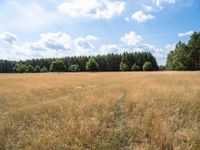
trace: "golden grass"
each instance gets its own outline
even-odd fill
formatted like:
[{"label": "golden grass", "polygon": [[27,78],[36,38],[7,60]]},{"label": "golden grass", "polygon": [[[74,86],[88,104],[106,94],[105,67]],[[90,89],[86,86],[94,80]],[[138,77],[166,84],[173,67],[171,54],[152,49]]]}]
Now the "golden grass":
[{"label": "golden grass", "polygon": [[45,150],[56,149],[62,149],[77,150],[92,149],[113,150],[117,149],[154,150],[159,149],[174,150],[200,149],[200,72],[165,72],[133,73],[63,73],[59,74],[55,73],[39,74],[0,74],[0,149],[26,149],[30,150],[37,149]]}]

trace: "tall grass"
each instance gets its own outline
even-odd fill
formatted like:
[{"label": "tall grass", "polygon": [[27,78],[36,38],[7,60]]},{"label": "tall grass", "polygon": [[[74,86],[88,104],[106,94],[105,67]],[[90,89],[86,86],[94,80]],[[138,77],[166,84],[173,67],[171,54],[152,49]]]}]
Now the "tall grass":
[{"label": "tall grass", "polygon": [[174,149],[179,150],[195,149],[200,150],[200,72],[156,72],[154,73],[93,73],[59,74],[4,74],[0,75],[0,149],[31,149],[39,149],[43,150],[56,149],[82,150],[89,149],[116,150],[120,149],[151,150],[170,150]]}]

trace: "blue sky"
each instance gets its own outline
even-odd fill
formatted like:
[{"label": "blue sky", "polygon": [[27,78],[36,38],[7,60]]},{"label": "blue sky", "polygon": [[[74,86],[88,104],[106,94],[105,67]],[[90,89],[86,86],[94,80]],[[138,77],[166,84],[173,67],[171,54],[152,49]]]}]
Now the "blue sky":
[{"label": "blue sky", "polygon": [[0,0],[0,59],[17,60],[22,60],[34,58],[53,57],[61,57],[79,55],[92,55],[112,53],[121,53],[125,51],[131,52],[140,51],[151,51],[156,58],[159,64],[165,64],[166,59],[168,52],[174,48],[175,44],[179,41],[187,42],[192,32],[200,30],[200,0],[112,0],[47,0],[43,1],[39,0],[20,0],[16,1],[8,0]]}]

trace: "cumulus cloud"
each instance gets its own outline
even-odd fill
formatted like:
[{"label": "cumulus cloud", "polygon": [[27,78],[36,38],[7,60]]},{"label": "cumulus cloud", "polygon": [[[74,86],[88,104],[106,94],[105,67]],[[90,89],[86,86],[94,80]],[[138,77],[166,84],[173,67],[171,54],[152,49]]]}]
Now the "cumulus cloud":
[{"label": "cumulus cloud", "polygon": [[178,36],[181,37],[190,36],[195,32],[193,31],[189,31],[187,32],[179,33]]},{"label": "cumulus cloud", "polygon": [[142,11],[138,11],[132,14],[132,19],[138,22],[145,22],[150,20],[155,19],[155,16],[148,14],[147,14]]},{"label": "cumulus cloud", "polygon": [[114,2],[110,0],[101,0],[103,1],[95,0],[87,0],[87,2],[83,2],[79,0],[70,0],[72,1],[67,1],[59,5],[59,11],[67,14],[71,16],[72,17],[89,17],[97,19],[109,19],[115,16],[117,16],[121,15],[125,8],[125,4],[127,3],[120,1],[116,1]]},{"label": "cumulus cloud", "polygon": [[172,4],[176,3],[176,0],[152,0],[153,4],[154,4],[158,7],[162,9],[162,5],[168,4]]},{"label": "cumulus cloud", "polygon": [[151,12],[153,9],[153,7],[148,5],[143,5],[142,7],[146,10],[144,11]]},{"label": "cumulus cloud", "polygon": [[168,44],[164,47],[168,50],[170,50],[170,51],[175,49],[176,45],[175,43],[173,44]]},{"label": "cumulus cloud", "polygon": [[1,51],[2,54],[0,58],[3,57],[3,59],[16,60],[24,59],[41,58],[61,57],[70,56],[88,55],[92,55],[96,53],[94,52],[95,46],[91,43],[98,40],[98,37],[90,35],[88,35],[84,37],[72,38],[69,34],[62,32],[54,32],[56,33],[51,33],[41,34],[39,40],[35,42],[16,42],[16,43],[11,45],[11,46],[7,52],[4,50]]},{"label": "cumulus cloud", "polygon": [[124,42],[125,43],[129,46],[134,46],[141,43],[143,39],[142,38],[139,34],[138,36],[133,30],[132,32],[126,33],[122,38],[121,36],[120,41]]},{"label": "cumulus cloud", "polygon": [[34,50],[44,50],[48,49],[59,50],[67,50],[71,48],[71,40],[72,42],[71,36],[65,33],[59,32],[55,33],[51,33],[43,34],[40,35],[40,40],[37,42],[31,44],[31,48]]},{"label": "cumulus cloud", "polygon": [[75,39],[73,43],[74,47],[72,47],[76,50],[76,54],[79,55],[93,55],[94,53],[93,51],[95,47],[95,46],[90,42],[95,41],[99,38],[91,35],[89,35],[85,37],[80,37]]},{"label": "cumulus cloud", "polygon": [[0,39],[5,41],[10,44],[15,44],[17,39],[17,37],[14,33],[6,32],[2,34],[0,34]]},{"label": "cumulus cloud", "polygon": [[112,53],[117,54],[118,53],[122,53],[126,51],[130,51],[129,50],[128,48],[121,48],[120,46],[113,44],[108,44],[106,45],[101,45],[100,48],[100,53],[103,54],[108,54]]}]

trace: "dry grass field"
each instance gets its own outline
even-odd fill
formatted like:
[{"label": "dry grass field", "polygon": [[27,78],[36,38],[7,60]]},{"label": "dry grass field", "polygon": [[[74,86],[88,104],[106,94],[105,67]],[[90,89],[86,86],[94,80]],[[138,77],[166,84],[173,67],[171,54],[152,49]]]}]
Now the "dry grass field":
[{"label": "dry grass field", "polygon": [[190,150],[200,150],[200,72],[166,72],[130,73],[71,73],[23,74],[0,74],[0,150],[13,150],[21,149],[36,150],[48,150],[52,149],[57,150],[63,149],[70,150],[133,150]]}]

